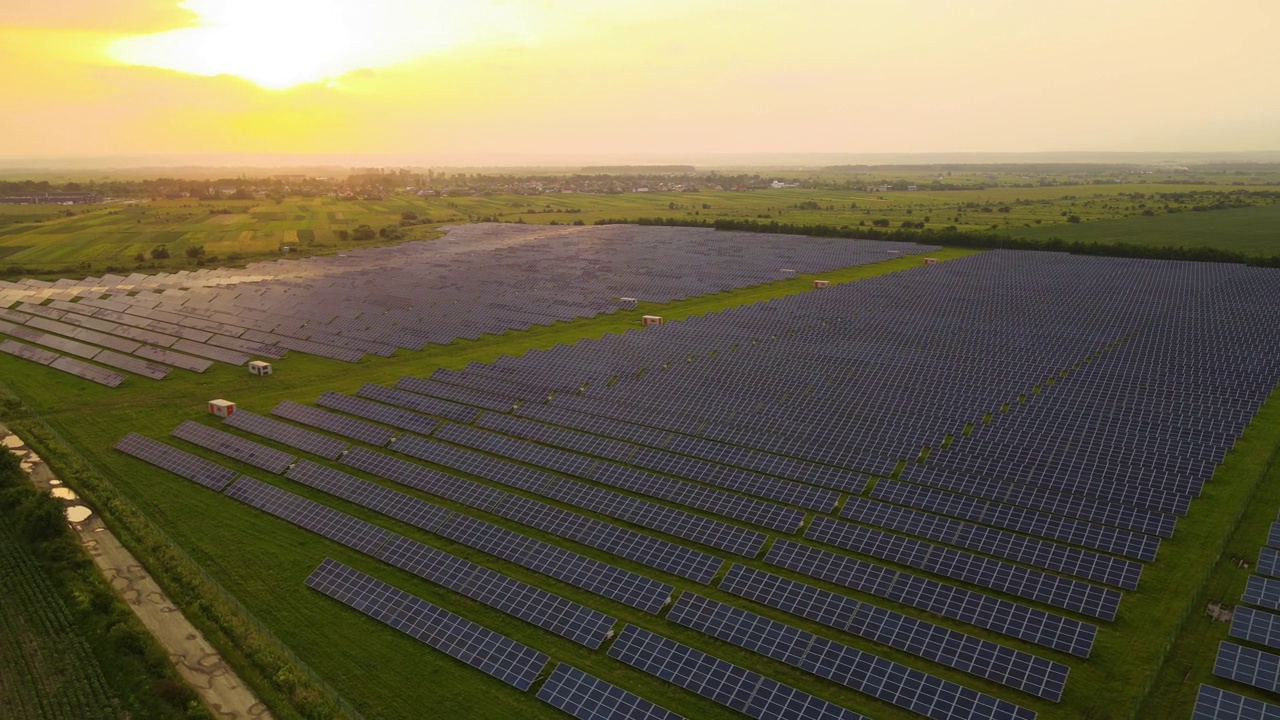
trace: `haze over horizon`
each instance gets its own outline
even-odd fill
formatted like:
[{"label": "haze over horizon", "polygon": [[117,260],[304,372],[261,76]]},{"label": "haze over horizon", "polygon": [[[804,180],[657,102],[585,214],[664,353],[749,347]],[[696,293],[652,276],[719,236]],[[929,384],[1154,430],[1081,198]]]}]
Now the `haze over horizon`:
[{"label": "haze over horizon", "polygon": [[1280,26],[1280,2],[1229,0],[1210,6],[1183,0],[1041,2],[925,0],[911,4],[808,0],[784,4],[755,0],[367,0],[359,4],[332,0],[63,0],[56,4],[0,5],[0,70],[9,86],[0,113],[0,166],[21,167],[24,161],[215,158],[336,158],[383,157],[461,165],[535,164],[530,160],[666,162],[746,155],[779,157],[969,153],[1238,153],[1272,157],[1279,148],[1280,94],[1265,91],[1265,78],[1280,76],[1280,51],[1270,35]]}]

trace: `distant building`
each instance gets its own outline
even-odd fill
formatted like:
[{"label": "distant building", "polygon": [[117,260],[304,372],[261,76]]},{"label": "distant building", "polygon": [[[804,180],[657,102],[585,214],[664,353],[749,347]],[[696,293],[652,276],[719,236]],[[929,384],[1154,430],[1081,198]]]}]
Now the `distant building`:
[{"label": "distant building", "polygon": [[24,195],[0,197],[0,204],[89,204],[99,202],[100,198],[95,192],[72,192],[52,191],[41,193],[33,193]]}]

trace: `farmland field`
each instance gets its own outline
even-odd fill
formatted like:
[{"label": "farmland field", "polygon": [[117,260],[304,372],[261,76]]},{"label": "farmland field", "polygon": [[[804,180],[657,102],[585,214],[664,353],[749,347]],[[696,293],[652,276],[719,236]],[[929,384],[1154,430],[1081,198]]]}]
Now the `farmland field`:
[{"label": "farmland field", "polygon": [[4,578],[3,597],[0,602],[0,715],[9,720],[72,720],[119,717],[122,709],[108,686],[97,660],[75,626],[61,597],[44,574],[44,570],[19,541],[12,528],[0,524],[0,577]]},{"label": "farmland field", "polygon": [[[657,679],[462,596],[110,449],[127,430],[161,440],[240,472],[523,581],[880,720],[905,720],[915,714],[725,642],[509,561],[498,561],[463,541],[432,533],[167,436],[183,420],[206,421],[205,402],[213,397],[232,397],[243,409],[266,415],[282,399],[312,404],[325,390],[353,394],[369,383],[391,386],[403,376],[427,377],[441,367],[485,376],[482,364],[506,357],[500,367],[542,368],[551,384],[538,392],[567,397],[553,405],[579,408],[573,395],[616,396],[615,384],[653,372],[660,398],[709,397],[697,419],[717,413],[744,428],[766,428],[776,418],[804,417],[804,407],[821,404],[830,387],[870,381],[851,413],[871,420],[846,436],[895,435],[878,424],[934,394],[970,384],[970,375],[1002,376],[1001,368],[982,362],[1025,346],[1055,353],[1061,338],[1076,338],[1075,327],[1058,327],[1041,343],[1034,322],[981,349],[982,328],[1026,309],[1003,302],[995,314],[978,311],[988,296],[955,289],[975,277],[1023,282],[1021,299],[1093,322],[1118,312],[1146,312],[1074,292],[1089,282],[1098,292],[1115,290],[1098,276],[1124,280],[1138,270],[1159,279],[1172,270],[1156,262],[1071,259],[1050,254],[940,250],[944,282],[935,284],[917,259],[905,257],[822,275],[850,292],[867,292],[861,303],[835,307],[817,323],[809,305],[775,304],[764,308],[787,320],[747,343],[721,348],[719,335],[736,333],[753,314],[707,315],[773,297],[803,297],[820,304],[847,295],[813,289],[809,276],[581,320],[363,360],[352,365],[297,353],[276,362],[277,375],[260,379],[219,363],[202,375],[174,375],[158,387],[135,381],[113,390],[71,380],[50,383],[47,369],[0,354],[0,378],[113,485],[359,711],[370,718],[416,718],[429,706],[439,717],[564,717],[543,705],[303,586],[303,581],[325,557],[333,558],[691,718],[729,718],[735,714],[703,697],[673,689]],[[838,634],[841,643],[1035,711],[1043,718],[1181,718],[1189,715],[1196,682],[1207,679],[1203,637],[1220,638],[1223,628],[1199,620],[1205,596],[1229,600],[1243,581],[1239,566],[1226,564],[1257,546],[1267,513],[1274,517],[1278,478],[1269,461],[1280,441],[1280,407],[1267,386],[1254,393],[1262,409],[1227,453],[1157,556],[1143,566],[1141,589],[1129,589],[1114,623],[1022,595],[1018,604],[1099,625],[1089,660],[917,608],[906,615],[1071,667],[1061,703],[1041,699],[850,633]],[[1030,375],[1021,396],[991,403],[937,445],[897,450],[870,487],[842,496],[844,509],[873,499],[912,469],[943,456],[963,461],[950,447],[1045,407],[1110,357],[1161,333],[1130,332],[1129,316],[1097,337],[1083,333],[1081,349],[1046,375]],[[599,369],[585,349],[530,354],[631,328],[648,312],[671,321],[695,315],[708,334],[692,354],[677,348],[648,354],[637,374],[624,351]],[[741,390],[721,389],[714,369],[746,354],[773,353],[779,369],[790,368],[784,347],[816,334],[838,333],[829,349],[817,344],[796,382],[766,373],[742,376]],[[717,601],[743,606],[736,596],[588,545],[574,544],[576,553]],[[1073,300],[1057,302],[1017,274],[1021,257],[1073,267],[1072,281],[1050,272],[1042,280]],[[886,332],[900,334],[927,376],[898,387],[904,363],[878,360]],[[1208,265],[1203,274],[1221,274],[1224,289],[1260,282],[1274,272]],[[821,637],[834,635],[824,624],[753,604],[751,611]],[[565,545],[560,536],[493,513],[484,520],[553,545]],[[474,504],[416,491],[406,493],[473,516]],[[865,600],[834,581],[790,572],[788,577]],[[759,557],[731,557],[730,561],[758,571],[778,572]],[[756,393],[763,403],[718,409],[739,393]],[[869,546],[841,553],[880,563],[883,550]],[[694,322],[646,332],[690,338]],[[897,309],[926,296],[939,302],[913,314]],[[806,514],[805,526],[830,522],[833,509]],[[918,420],[951,413],[944,403],[931,405]],[[701,372],[710,384],[669,387]],[[1176,309],[1184,294],[1176,284],[1165,299]],[[957,586],[978,593],[988,587],[966,579]],[[901,393],[885,401],[877,387],[897,387]],[[1146,322],[1169,322],[1159,305]],[[494,487],[493,478],[458,472],[465,477]],[[585,515],[607,522],[612,516],[593,509]],[[827,371],[845,360],[846,375]],[[197,602],[177,588],[179,603]],[[352,473],[346,463],[319,462]],[[897,291],[896,283],[912,283],[913,291]],[[838,334],[847,322],[863,329]],[[890,559],[890,567],[918,567]],[[780,530],[772,543],[791,540]],[[769,441],[761,434],[743,446]]]},{"label": "farmland field", "polygon": [[[20,206],[0,207],[0,276],[146,272],[189,268],[206,263],[213,266],[279,257],[283,246],[294,248],[291,257],[338,252],[368,243],[340,238],[364,224],[376,229],[399,226],[402,213],[414,212],[426,223],[402,228],[406,239],[429,239],[439,225],[483,219],[541,224],[591,224],[600,220],[663,217],[689,221],[744,219],[855,228],[947,227],[1022,236],[1215,247],[1252,253],[1269,251],[1274,235],[1269,229],[1278,206],[1272,186],[1249,186],[1132,184],[1125,185],[870,193],[858,190],[817,190],[801,189],[605,194],[488,195],[439,197],[393,196],[377,202],[329,197],[288,199],[281,202],[161,200],[51,211]],[[1190,211],[1225,199],[1251,206],[1236,210]],[[163,245],[170,259],[155,260],[151,252]],[[187,249],[203,248],[203,257],[186,257]],[[3,218],[24,219],[24,223],[3,225]]]}]

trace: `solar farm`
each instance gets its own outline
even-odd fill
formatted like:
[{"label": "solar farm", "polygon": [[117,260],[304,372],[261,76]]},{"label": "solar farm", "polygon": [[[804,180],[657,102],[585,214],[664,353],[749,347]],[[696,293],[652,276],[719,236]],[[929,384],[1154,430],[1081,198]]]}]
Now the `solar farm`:
[{"label": "solar farm", "polygon": [[[1165,682],[1165,657],[1187,625],[1228,638],[1192,647],[1185,687],[1170,697],[1179,719],[1280,718],[1280,506],[1251,501],[1276,496],[1236,469],[1249,449],[1278,439],[1255,421],[1280,379],[1280,271],[1234,265],[995,251],[952,256],[933,246],[662,228],[477,225],[454,228],[444,239],[236,270],[0,285],[0,364],[38,404],[52,383],[74,382],[87,412],[47,417],[130,500],[366,718],[488,717],[1012,720],[1141,717],[1151,688]],[[520,334],[682,301],[861,266],[864,277],[649,327],[521,346]],[[1276,521],[1233,566],[1225,619],[1202,618],[1201,589],[1187,583],[1218,568],[1228,535],[1246,512]],[[251,379],[242,366],[256,356],[280,363],[277,377]],[[225,420],[209,416],[202,403],[219,395],[239,403]],[[472,355],[467,341],[494,343],[502,352]]]}]

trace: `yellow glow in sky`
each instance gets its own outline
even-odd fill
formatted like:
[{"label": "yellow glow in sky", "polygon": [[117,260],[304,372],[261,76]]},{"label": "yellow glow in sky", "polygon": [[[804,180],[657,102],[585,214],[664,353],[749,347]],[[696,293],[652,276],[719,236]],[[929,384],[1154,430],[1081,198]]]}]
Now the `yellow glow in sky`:
[{"label": "yellow glow in sky", "polygon": [[241,77],[268,89],[281,90],[304,84],[335,80],[354,71],[386,67],[470,40],[483,28],[488,32],[502,29],[492,5],[429,0],[186,0],[179,5],[195,15],[193,26],[155,33],[126,37],[112,44],[110,51],[114,57],[129,64],[158,67],[201,76],[231,75]]},{"label": "yellow glow in sky", "polygon": [[620,164],[658,156],[663,162],[741,153],[797,153],[1280,150],[1280,94],[1271,90],[1280,74],[1280,0],[773,0],[58,0],[51,2],[0,0],[0,167],[22,158],[277,154],[406,158],[422,164],[524,164],[531,158],[612,158]]}]

